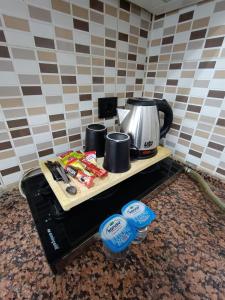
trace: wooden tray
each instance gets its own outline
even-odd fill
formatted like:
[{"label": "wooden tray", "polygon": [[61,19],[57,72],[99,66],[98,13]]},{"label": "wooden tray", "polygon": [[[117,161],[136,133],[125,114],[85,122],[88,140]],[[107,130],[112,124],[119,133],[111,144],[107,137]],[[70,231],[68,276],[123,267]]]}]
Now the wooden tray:
[{"label": "wooden tray", "polygon": [[[75,179],[70,176],[71,184],[76,186],[77,190],[78,190],[76,195],[70,195],[65,191],[66,185],[62,182],[58,182],[54,181],[51,173],[45,165],[43,161],[39,161],[40,167],[43,173],[49,184],[56,196],[63,209],[63,210],[67,211],[73,207],[85,201],[102,192],[126,179],[147,168],[165,158],[171,155],[171,150],[164,147],[159,146],[157,155],[151,158],[141,160],[137,160],[131,163],[131,167],[129,171],[122,173],[108,173],[108,176],[103,179],[96,178],[94,181],[94,186],[89,189],[84,186]],[[103,158],[98,158],[97,162],[99,166],[102,166]],[[54,161],[58,159],[52,159]]]}]

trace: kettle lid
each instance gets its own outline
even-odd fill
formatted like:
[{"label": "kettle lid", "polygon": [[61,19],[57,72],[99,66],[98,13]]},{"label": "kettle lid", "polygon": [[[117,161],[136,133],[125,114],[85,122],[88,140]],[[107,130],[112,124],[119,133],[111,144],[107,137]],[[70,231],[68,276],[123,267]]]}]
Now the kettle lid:
[{"label": "kettle lid", "polygon": [[128,104],[139,106],[155,106],[156,104],[155,100],[153,99],[138,97],[134,98],[130,98],[127,100],[127,104]]}]

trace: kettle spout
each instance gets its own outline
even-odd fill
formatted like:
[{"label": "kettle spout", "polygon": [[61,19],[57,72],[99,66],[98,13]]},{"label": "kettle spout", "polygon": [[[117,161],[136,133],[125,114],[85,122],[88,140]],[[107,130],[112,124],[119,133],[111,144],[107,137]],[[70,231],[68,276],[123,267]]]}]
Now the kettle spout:
[{"label": "kettle spout", "polygon": [[130,111],[131,110],[125,109],[123,109],[117,108],[117,113],[119,121],[120,126],[124,120]]}]

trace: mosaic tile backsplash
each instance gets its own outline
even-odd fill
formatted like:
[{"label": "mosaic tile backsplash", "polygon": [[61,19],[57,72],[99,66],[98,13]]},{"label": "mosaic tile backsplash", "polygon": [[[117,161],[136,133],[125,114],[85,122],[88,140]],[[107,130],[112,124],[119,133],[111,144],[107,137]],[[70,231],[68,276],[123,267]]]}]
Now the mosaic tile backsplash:
[{"label": "mosaic tile backsplash", "polygon": [[174,154],[177,158],[218,177],[225,179],[225,84],[225,1],[208,1],[201,4],[189,7],[166,15],[156,16],[153,22],[150,35],[147,71],[145,82],[144,95],[150,97],[163,98],[167,99],[173,108],[174,120],[172,127],[164,142],[166,146],[172,149]]},{"label": "mosaic tile backsplash", "polygon": [[55,0],[0,0],[1,15],[0,20],[0,126],[0,182],[6,185],[17,181],[25,170],[38,166],[38,159],[44,159],[55,155],[70,148],[82,149],[85,129],[88,123],[99,122],[105,123],[109,130],[113,130],[115,126],[115,119],[103,120],[98,120],[97,103],[97,98],[107,96],[119,96],[119,105],[123,105],[125,96],[142,96],[145,62],[151,18],[151,14],[137,6],[124,1],[110,0],[102,2],[95,0],[73,0],[69,1]]},{"label": "mosaic tile backsplash", "polygon": [[7,185],[18,181],[25,170],[38,166],[38,159],[45,159],[69,148],[79,149],[83,147],[84,132],[87,124],[94,122],[104,123],[110,130],[114,130],[116,119],[98,120],[97,98],[108,96],[117,96],[119,105],[123,107],[125,98],[135,96],[144,96],[168,99],[173,108],[175,116],[173,126],[164,143],[173,150],[175,156],[220,177],[225,176],[225,105],[224,101],[225,49],[224,43],[225,25],[225,1],[209,1],[201,5],[192,6],[166,15],[156,16],[152,22],[152,15],[143,9],[126,1],[112,0],[72,0],[68,1],[56,0],[0,0],[0,159],[0,185]]}]

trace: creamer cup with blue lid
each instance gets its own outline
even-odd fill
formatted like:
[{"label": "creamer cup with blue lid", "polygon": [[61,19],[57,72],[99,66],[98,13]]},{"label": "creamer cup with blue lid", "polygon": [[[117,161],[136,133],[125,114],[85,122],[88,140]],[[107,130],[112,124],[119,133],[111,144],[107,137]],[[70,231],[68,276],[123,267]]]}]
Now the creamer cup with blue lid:
[{"label": "creamer cup with blue lid", "polygon": [[128,222],[136,228],[138,229],[143,228],[149,225],[156,217],[155,213],[147,206],[143,203],[140,201],[135,200],[131,201],[124,206],[122,208],[122,214],[128,221]]},{"label": "creamer cup with blue lid", "polygon": [[131,226],[129,225],[127,221],[122,215],[118,214],[114,214],[105,220],[101,225],[99,229],[99,233],[103,242],[106,247],[114,253],[118,253],[124,250],[129,247],[135,236],[135,232]]}]

